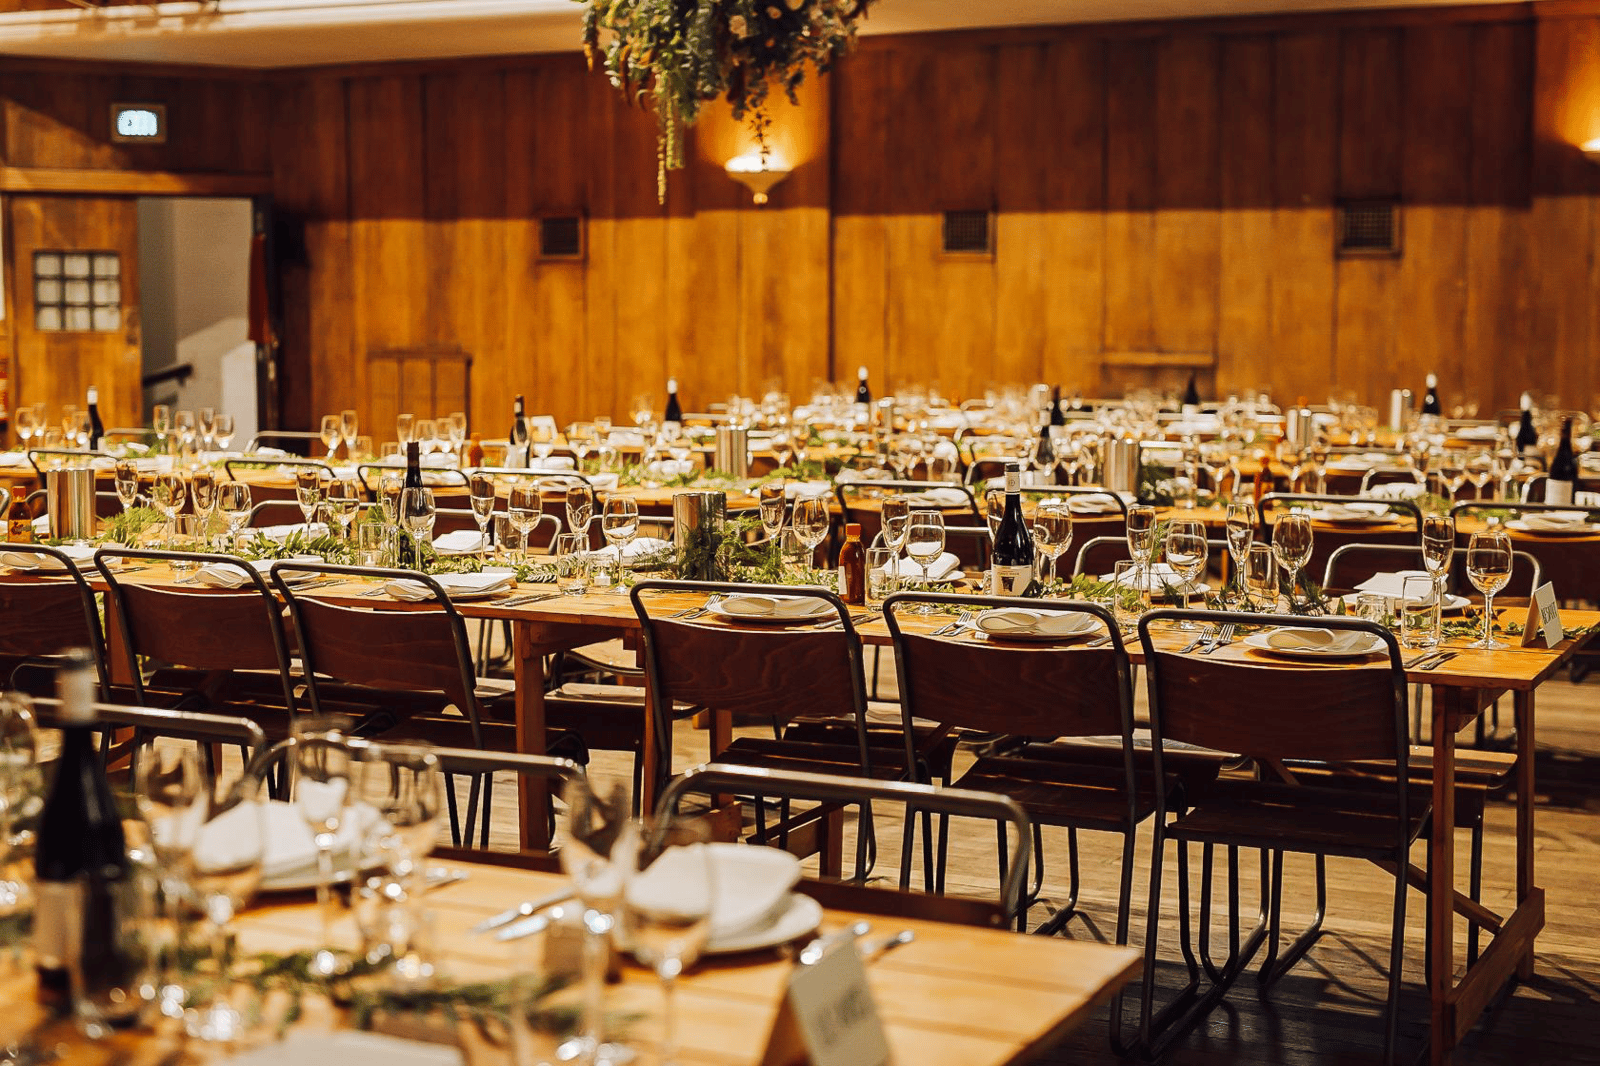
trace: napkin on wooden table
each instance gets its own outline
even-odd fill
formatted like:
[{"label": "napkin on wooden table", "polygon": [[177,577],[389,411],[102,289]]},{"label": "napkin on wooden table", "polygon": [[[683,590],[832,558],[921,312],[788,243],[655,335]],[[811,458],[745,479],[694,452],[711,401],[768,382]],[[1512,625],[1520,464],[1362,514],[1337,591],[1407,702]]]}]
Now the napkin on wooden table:
[{"label": "napkin on wooden table", "polygon": [[1043,611],[1020,608],[1000,608],[983,612],[976,620],[977,629],[987,634],[1001,635],[1026,633],[1062,637],[1077,635],[1100,628],[1100,623],[1092,616],[1076,612]]},{"label": "napkin on wooden table", "polygon": [[[515,583],[514,575],[506,573],[486,572],[478,573],[442,574],[432,575],[436,583],[450,596],[491,593],[512,587]],[[408,602],[424,602],[435,598],[432,590],[426,585],[416,581],[397,578],[386,581],[384,588],[391,598]]]},{"label": "napkin on wooden table", "polygon": [[1324,651],[1334,653],[1359,651],[1369,647],[1371,642],[1370,634],[1354,631],[1335,631],[1317,628],[1287,628],[1276,630],[1268,634],[1266,642],[1270,647],[1283,650]]}]

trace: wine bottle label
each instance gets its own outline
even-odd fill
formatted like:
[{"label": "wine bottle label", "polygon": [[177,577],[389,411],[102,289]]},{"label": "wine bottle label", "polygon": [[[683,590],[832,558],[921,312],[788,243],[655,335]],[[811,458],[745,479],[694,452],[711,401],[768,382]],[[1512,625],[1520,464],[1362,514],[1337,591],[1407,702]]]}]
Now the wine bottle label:
[{"label": "wine bottle label", "polygon": [[82,920],[83,892],[79,881],[61,882],[39,881],[35,887],[36,896],[33,938],[36,963],[41,969],[64,969],[68,967],[72,946],[81,940],[77,927]]},{"label": "wine bottle label", "polygon": [[846,596],[848,588],[847,584],[846,569],[842,564],[837,569],[837,593],[842,599]]},{"label": "wine bottle label", "polygon": [[1573,499],[1574,482],[1570,481],[1559,480],[1551,478],[1546,480],[1545,493],[1545,502],[1552,505],[1571,506]]},{"label": "wine bottle label", "polygon": [[1009,566],[996,563],[992,566],[990,585],[991,594],[997,596],[1020,596],[1032,584],[1034,576],[1033,566],[1029,564]]},{"label": "wine bottle label", "polygon": [[1020,469],[1008,468],[1005,478],[1005,490],[1008,495],[1019,493],[1021,488],[1021,474]]}]

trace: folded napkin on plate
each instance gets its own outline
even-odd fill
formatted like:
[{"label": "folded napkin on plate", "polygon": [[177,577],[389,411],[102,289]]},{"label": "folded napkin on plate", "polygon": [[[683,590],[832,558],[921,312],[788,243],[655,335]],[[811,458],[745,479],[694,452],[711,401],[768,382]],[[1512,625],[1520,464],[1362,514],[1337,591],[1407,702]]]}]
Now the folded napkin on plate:
[{"label": "folded napkin on plate", "polygon": [[289,453],[283,449],[272,447],[259,447],[247,454],[253,458],[271,458],[288,457]]},{"label": "folded napkin on plate", "polygon": [[[59,563],[53,558],[26,552],[8,551],[0,553],[0,564],[17,570],[58,570],[62,569]],[[95,548],[87,545],[63,544],[56,548],[80,569],[92,565]]]},{"label": "folded napkin on plate", "polygon": [[36,518],[32,522],[32,529],[35,535],[48,535],[49,529],[49,517],[47,513]]},{"label": "folded napkin on plate", "polygon": [[1076,513],[1098,514],[1119,512],[1121,509],[1117,502],[1104,495],[1079,495],[1075,494],[1067,497],[1069,510]]},{"label": "folded napkin on plate", "polygon": [[[663,539],[650,537],[638,537],[625,546],[623,557],[625,562],[650,557],[672,549],[672,542]],[[588,553],[592,560],[615,562],[617,557],[614,544]]]},{"label": "folded napkin on plate", "polygon": [[1427,488],[1421,483],[1402,481],[1370,486],[1365,494],[1371,497],[1388,500],[1410,500],[1419,498],[1425,494]]},{"label": "folded napkin on plate", "polygon": [[976,620],[977,629],[987,634],[998,635],[1025,633],[1064,637],[1090,632],[1100,628],[1099,622],[1092,616],[1076,612],[1042,611],[1020,608],[1001,608],[983,612]]},{"label": "folded napkin on plate", "polygon": [[[242,588],[251,583],[247,574],[235,563],[207,563],[197,571],[195,580],[200,584],[215,588],[232,589]],[[301,555],[282,560],[266,559],[246,560],[246,564],[267,580],[271,565],[280,561],[319,564],[323,561],[317,556]],[[315,579],[319,576],[312,572],[295,572],[285,576],[291,584]]]},{"label": "folded napkin on plate", "polygon": [[476,530],[457,530],[439,536],[433,542],[434,549],[441,554],[468,554],[477,552],[483,548],[483,536]]},{"label": "folded napkin on plate", "polygon": [[[1152,589],[1159,591],[1168,587],[1182,592],[1185,581],[1168,563],[1155,563],[1146,571],[1137,568],[1125,574],[1121,583],[1129,587],[1142,587],[1146,592]],[[1203,587],[1203,582],[1195,581],[1188,586],[1191,592]],[[1114,579],[1114,574],[1101,575],[1101,581],[1110,581]]]},{"label": "folded napkin on plate", "polygon": [[319,1064],[336,1063],[340,1066],[464,1066],[466,1059],[458,1047],[353,1030],[317,1031],[294,1030],[281,1039],[251,1050],[215,1059],[217,1066],[315,1066]]},{"label": "folded napkin on plate", "polygon": [[1551,511],[1549,512],[1528,512],[1521,515],[1523,524],[1532,529],[1565,529],[1587,523],[1588,513],[1580,511]]},{"label": "folded napkin on plate", "polygon": [[1376,574],[1356,586],[1356,591],[1381,595],[1387,598],[1397,600],[1404,596],[1408,587],[1416,594],[1423,588],[1427,590],[1411,597],[1413,602],[1428,603],[1432,601],[1432,583],[1427,572],[1419,570],[1407,570],[1397,572]]},{"label": "folded napkin on plate", "polygon": [[561,456],[553,456],[542,459],[535,458],[530,467],[530,472],[539,473],[570,473],[576,471],[576,462],[573,457]]},{"label": "folded napkin on plate", "polygon": [[1330,519],[1363,519],[1383,516],[1389,513],[1388,503],[1373,502],[1329,503],[1318,509],[1317,516]]},{"label": "folded napkin on plate", "polygon": [[785,901],[802,873],[796,857],[777,849],[722,843],[710,843],[671,848],[645,870],[630,879],[626,891],[629,904],[654,912],[684,911],[692,915],[710,908],[710,931],[713,938],[730,936],[766,924]]},{"label": "folded napkin on plate", "polygon": [[1352,631],[1335,631],[1316,628],[1286,628],[1273,631],[1267,635],[1266,642],[1272,648],[1283,650],[1300,650],[1336,652],[1350,652],[1363,650],[1371,646],[1372,636],[1367,633]]},{"label": "folded napkin on plate", "polygon": [[302,523],[285,524],[259,527],[254,532],[271,540],[281,542],[298,533],[312,539],[326,535],[329,527],[324,523],[313,523],[309,526]]},{"label": "folded napkin on plate", "polygon": [[11,468],[29,467],[30,463],[25,452],[17,451],[0,452],[0,467]]},{"label": "folded napkin on plate", "polygon": [[1500,430],[1497,425],[1483,425],[1461,427],[1453,432],[1458,439],[1469,440],[1491,441],[1499,438]]},{"label": "folded napkin on plate", "polygon": [[[244,859],[255,849],[257,839],[264,839],[265,846],[261,869],[263,879],[279,878],[315,868],[317,847],[304,813],[297,804],[272,801],[265,804],[258,824],[256,808],[249,804],[241,804],[201,827],[194,851],[195,863],[203,869],[226,869]],[[380,816],[378,810],[367,804],[357,802],[345,810],[333,847],[336,868],[341,864],[340,859],[357,847]],[[296,789],[304,789],[309,782],[300,781]]]},{"label": "folded napkin on plate", "polygon": [[733,594],[724,597],[718,610],[727,615],[772,618],[801,618],[818,617],[835,613],[832,606],[825,601],[808,597],[746,594]]},{"label": "folded napkin on plate", "polygon": [[799,481],[791,480],[785,482],[785,493],[790,500],[805,496],[827,495],[831,489],[827,481]]},{"label": "folded napkin on plate", "polygon": [[[960,565],[959,559],[952,553],[944,552],[933,560],[928,567],[927,575],[930,580],[942,579],[959,569]],[[919,580],[923,578],[923,570],[919,563],[908,556],[903,556],[899,562],[898,572],[902,580],[910,579]]]},{"label": "folded napkin on plate", "polygon": [[647,475],[656,478],[668,478],[688,475],[694,473],[695,465],[692,460],[685,460],[681,461],[667,459],[651,461],[646,468]]},{"label": "folded napkin on plate", "polygon": [[[448,596],[490,593],[510,588],[516,583],[513,575],[502,573],[433,574],[434,579]],[[428,586],[416,581],[397,578],[386,581],[385,590],[391,598],[411,602],[423,602],[433,599],[433,592]]]},{"label": "folded napkin on plate", "polygon": [[936,487],[905,496],[913,507],[923,506],[932,507],[957,507],[970,505],[970,498],[964,490],[952,487]]}]

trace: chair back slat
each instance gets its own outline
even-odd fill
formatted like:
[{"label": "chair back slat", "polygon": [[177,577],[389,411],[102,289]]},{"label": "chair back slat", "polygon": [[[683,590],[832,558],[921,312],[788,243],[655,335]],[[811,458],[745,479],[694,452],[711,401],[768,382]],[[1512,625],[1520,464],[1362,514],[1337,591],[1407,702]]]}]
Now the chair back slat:
[{"label": "chair back slat", "polygon": [[441,610],[379,611],[342,605],[304,595],[295,597],[297,626],[302,652],[318,672],[351,683],[379,689],[436,691],[458,701],[471,698],[464,690],[451,617]]},{"label": "chair back slat", "polygon": [[0,653],[12,655],[55,655],[72,648],[91,647],[95,641],[83,612],[81,596],[75,584],[68,580],[37,580],[24,582],[0,582]]}]

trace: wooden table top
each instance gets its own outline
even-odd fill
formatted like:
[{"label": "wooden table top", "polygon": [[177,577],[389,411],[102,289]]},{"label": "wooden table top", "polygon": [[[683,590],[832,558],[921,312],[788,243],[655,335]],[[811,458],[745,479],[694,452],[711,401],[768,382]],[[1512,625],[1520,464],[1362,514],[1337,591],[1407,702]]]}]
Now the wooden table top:
[{"label": "wooden table top", "polygon": [[[873,924],[872,938],[911,928],[916,939],[868,964],[869,979],[897,1063],[925,1066],[1001,1066],[1028,1061],[1076,1026],[1140,970],[1139,953],[1127,948],[958,925],[827,910],[822,929],[827,933],[863,917]],[[702,960],[680,979],[678,991],[680,1062],[709,1066],[754,1066],[758,1063],[791,966],[772,950]],[[468,872],[468,879],[428,893],[424,906],[434,914],[434,939],[444,972],[456,982],[503,978],[541,958],[539,941],[533,938],[508,946],[469,931],[477,921],[560,886],[559,876],[476,864],[447,864]],[[319,926],[314,904],[301,897],[260,900],[236,922],[242,952],[285,952],[314,947]],[[653,974],[628,963],[621,984],[608,987],[607,1009],[639,1016],[627,1031],[629,1044],[642,1049],[641,1065],[654,1062],[662,998]],[[174,1062],[175,1038],[167,1033],[132,1032],[100,1045],[86,1044],[60,1022],[47,1033],[65,1044],[72,1062],[149,1064]],[[29,1032],[42,1018],[32,998],[31,970],[0,981],[6,1000],[17,1007],[0,1015],[0,1040]],[[504,1054],[468,1038],[465,1049],[472,1064],[506,1062]],[[328,1029],[341,1019],[323,1004],[298,1024]],[[354,936],[353,925],[345,914],[338,936]],[[206,1061],[203,1052],[188,1059]]]}]

